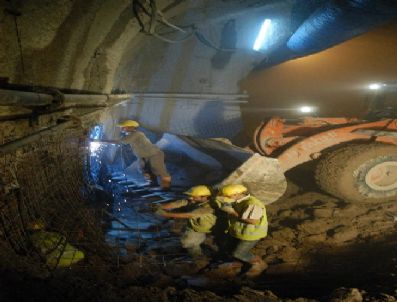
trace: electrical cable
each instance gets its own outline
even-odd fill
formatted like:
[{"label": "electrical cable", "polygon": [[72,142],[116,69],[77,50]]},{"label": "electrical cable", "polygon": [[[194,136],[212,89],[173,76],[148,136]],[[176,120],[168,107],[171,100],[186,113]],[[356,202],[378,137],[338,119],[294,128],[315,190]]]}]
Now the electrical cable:
[{"label": "electrical cable", "polygon": [[141,3],[139,1],[133,0],[132,3],[132,9],[133,13],[139,24],[141,28],[141,31],[144,32],[145,30],[144,25],[140,17],[139,16],[138,6],[142,8]]},{"label": "electrical cable", "polygon": [[[176,40],[169,39],[155,32],[156,26],[156,22],[159,22],[173,29],[186,34],[186,31],[179,27],[171,23],[165,18],[163,13],[159,10],[157,10],[156,0],[150,0],[150,7],[151,12],[148,11],[144,5],[140,0],[134,0],[132,4],[133,6],[133,12],[141,28],[141,31],[146,33],[164,42],[173,44],[185,42],[189,39],[194,35],[195,31],[194,29],[184,37],[182,39]],[[150,17],[150,21],[149,30],[146,30],[143,22],[139,14],[138,7],[145,14]],[[157,16],[160,16],[160,21]]]},{"label": "electrical cable", "polygon": [[183,38],[179,40],[172,40],[164,37],[156,33],[150,34],[154,37],[168,43],[172,44],[176,44],[184,42],[188,40],[193,37],[196,32],[194,31],[193,31],[187,35]]},{"label": "electrical cable", "polygon": [[[172,44],[182,43],[188,40],[195,35],[200,42],[206,46],[221,52],[234,52],[238,50],[237,48],[222,48],[217,46],[204,36],[204,34],[198,31],[194,24],[187,26],[187,28],[192,28],[191,32],[184,37],[178,40],[169,39],[160,34],[155,32],[156,26],[156,22],[159,22],[166,26],[183,33],[187,33],[187,31],[178,26],[175,25],[168,21],[160,10],[157,10],[156,0],[150,0],[151,13],[148,11],[140,0],[133,0],[133,12],[138,21],[141,27],[141,31],[146,33],[164,42]],[[138,7],[142,10],[143,13],[150,17],[150,23],[149,30],[146,30],[143,22],[139,14]],[[160,16],[160,21],[157,16]]]},{"label": "electrical cable", "polygon": [[[133,12],[139,23],[141,28],[141,31],[144,32],[148,33],[145,29],[145,27],[139,15],[139,12],[137,8],[139,6],[143,13],[150,17],[151,17],[151,15],[141,2],[137,1],[133,1]],[[163,13],[159,10],[157,10],[157,16],[158,14],[161,18],[161,19],[157,21],[175,30],[179,31],[183,33],[186,33],[186,31],[179,27],[171,23],[165,18]]]},{"label": "electrical cable", "polygon": [[155,32],[157,17],[157,8],[156,1],[154,0],[150,0],[151,13],[151,17],[149,31],[150,34],[154,34]]},{"label": "electrical cable", "polygon": [[157,13],[161,18],[160,22],[161,22],[166,25],[170,27],[183,33],[186,33],[186,31],[179,27],[167,21],[163,13],[159,10],[158,9]]},{"label": "electrical cable", "polygon": [[201,33],[197,31],[195,32],[196,36],[199,41],[208,47],[212,48],[218,51],[227,52],[234,52],[238,49],[234,48],[230,49],[221,48],[216,46],[210,41]]}]

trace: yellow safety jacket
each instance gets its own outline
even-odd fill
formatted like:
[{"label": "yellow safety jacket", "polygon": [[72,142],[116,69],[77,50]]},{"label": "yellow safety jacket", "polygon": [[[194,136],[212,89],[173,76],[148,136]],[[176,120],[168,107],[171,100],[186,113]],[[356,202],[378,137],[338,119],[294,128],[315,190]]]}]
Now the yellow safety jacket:
[{"label": "yellow safety jacket", "polygon": [[213,226],[215,225],[216,221],[216,217],[212,208],[209,202],[205,202],[207,203],[202,203],[197,205],[196,209],[191,212],[195,213],[193,212],[198,211],[205,209],[206,213],[199,216],[200,217],[190,218],[189,221],[189,227],[193,229],[195,232],[206,233],[210,233]]},{"label": "yellow safety jacket", "polygon": [[[239,203],[236,202],[232,204],[233,208],[239,215],[239,217],[229,217],[229,227],[228,231],[230,235],[238,239],[242,240],[251,241],[258,240],[267,236],[268,224],[265,205],[261,201],[251,195],[250,198]],[[251,224],[241,221],[240,219],[242,215],[249,205],[254,205],[262,208],[263,213],[261,218],[259,219],[259,223],[255,224]]]},{"label": "yellow safety jacket", "polygon": [[76,248],[70,244],[66,242],[66,238],[62,235],[58,233],[54,232],[49,232],[41,230],[32,234],[31,237],[32,242],[36,249],[45,257],[47,265],[53,268],[58,267],[68,267],[84,259],[85,257],[84,253]]}]

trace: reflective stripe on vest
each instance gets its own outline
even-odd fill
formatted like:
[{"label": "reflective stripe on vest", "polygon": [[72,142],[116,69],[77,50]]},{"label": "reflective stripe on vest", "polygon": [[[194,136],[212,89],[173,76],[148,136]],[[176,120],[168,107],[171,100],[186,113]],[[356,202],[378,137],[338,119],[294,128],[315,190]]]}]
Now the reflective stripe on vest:
[{"label": "reflective stripe on vest", "polygon": [[249,224],[241,221],[236,218],[230,218],[229,234],[234,237],[243,240],[251,241],[258,240],[267,236],[268,226],[266,211],[264,204],[253,196],[249,199],[233,206],[233,207],[239,215],[241,217],[244,210],[250,205],[254,205],[258,206],[262,208],[263,212],[262,216],[258,224]]}]

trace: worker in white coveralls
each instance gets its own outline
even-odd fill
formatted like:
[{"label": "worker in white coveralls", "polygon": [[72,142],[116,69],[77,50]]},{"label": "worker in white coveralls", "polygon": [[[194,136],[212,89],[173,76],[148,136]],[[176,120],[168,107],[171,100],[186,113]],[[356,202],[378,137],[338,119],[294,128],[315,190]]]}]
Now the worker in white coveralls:
[{"label": "worker in white coveralls", "polygon": [[223,187],[214,201],[216,207],[220,210],[228,214],[228,224],[227,233],[231,236],[229,239],[229,251],[233,257],[243,262],[252,265],[246,275],[248,277],[254,277],[260,274],[263,270],[267,268],[267,264],[258,256],[253,255],[251,251],[259,241],[267,236],[268,224],[265,205],[255,197],[250,195],[247,188],[240,184],[231,184]]},{"label": "worker in white coveralls", "polygon": [[133,120],[126,120],[117,125],[125,135],[119,141],[101,140],[102,142],[119,143],[130,145],[135,156],[139,159],[142,172],[147,179],[154,180],[158,177],[160,178],[160,186],[164,189],[168,189],[171,184],[171,177],[166,168],[164,161],[164,152],[155,145],[150,142],[143,132],[137,130],[139,123]]},{"label": "worker in white coveralls", "polygon": [[[189,219],[187,228],[181,239],[182,247],[188,250],[189,254],[194,258],[198,258],[203,256],[201,245],[205,240],[208,233],[211,233],[211,230],[215,224],[216,220],[216,216],[214,215],[214,211],[210,204],[211,192],[207,186],[201,185],[190,188],[185,194],[189,197],[188,198],[160,205],[156,212],[158,215],[169,218],[185,219]],[[172,210],[177,210],[177,212]]]}]

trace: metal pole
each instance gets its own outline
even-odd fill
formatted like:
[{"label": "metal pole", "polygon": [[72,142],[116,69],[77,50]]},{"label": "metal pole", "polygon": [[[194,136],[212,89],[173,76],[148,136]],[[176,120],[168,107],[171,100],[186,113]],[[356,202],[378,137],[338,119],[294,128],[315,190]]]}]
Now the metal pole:
[{"label": "metal pole", "polygon": [[[30,92],[0,89],[0,106],[17,106],[28,107],[47,106],[55,104],[57,102],[54,96],[50,94]],[[95,95],[87,94],[62,94],[62,104],[59,106],[66,107],[87,107],[106,106],[113,102],[131,98],[134,94],[99,94]]]},{"label": "metal pole", "polygon": [[5,106],[10,106],[14,105],[21,106],[45,106],[53,104],[54,98],[52,95],[40,93],[28,92],[9,90],[4,90],[0,89],[0,105]]},{"label": "metal pole", "polygon": [[0,154],[3,153],[3,154],[11,152],[17,149],[35,141],[51,133],[56,130],[62,130],[72,126],[75,122],[76,121],[68,121],[61,124],[50,127],[28,136],[0,145]]},{"label": "metal pole", "polygon": [[[54,131],[59,131],[67,129],[67,128],[75,126],[76,120],[71,120],[52,126],[48,127],[35,133],[1,145],[0,146],[0,154],[4,154],[9,153],[17,149],[25,146],[47,135],[54,133]],[[88,118],[86,119],[93,118],[103,110],[95,110],[95,111],[87,113],[78,117],[79,120],[83,121],[83,119]]]},{"label": "metal pole", "polygon": [[195,99],[211,99],[228,100],[245,99],[249,97],[247,94],[219,94],[215,93],[211,94],[205,93],[206,94],[196,93],[134,93],[133,96],[136,97],[158,98],[174,98]]},{"label": "metal pole", "polygon": [[[91,107],[112,105],[113,102],[124,100],[135,97],[154,99],[172,98],[177,99],[205,100],[241,103],[247,102],[239,99],[246,99],[250,96],[246,94],[221,94],[179,93],[137,93],[133,94],[98,94],[94,95],[90,94],[62,94],[62,102],[61,107]],[[20,106],[24,107],[47,106],[55,104],[57,102],[54,96],[50,94],[0,89],[0,106]]]}]

